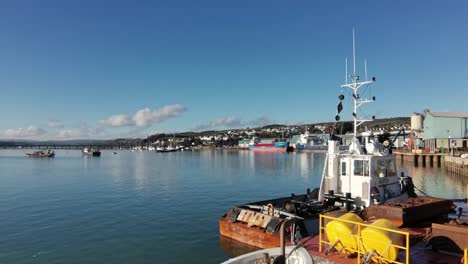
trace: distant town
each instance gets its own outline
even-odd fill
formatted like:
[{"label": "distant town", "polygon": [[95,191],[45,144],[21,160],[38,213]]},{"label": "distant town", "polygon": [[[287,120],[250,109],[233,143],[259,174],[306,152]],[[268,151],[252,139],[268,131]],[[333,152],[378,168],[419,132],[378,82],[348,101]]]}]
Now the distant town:
[{"label": "distant town", "polygon": [[[31,147],[47,147],[70,148],[77,148],[88,145],[114,149],[117,148],[129,149],[133,148],[146,149],[153,147],[166,147],[170,145],[180,145],[186,147],[238,147],[240,141],[254,138],[273,138],[281,140],[290,141],[296,135],[304,134],[307,131],[311,134],[345,135],[352,132],[353,126],[352,121],[344,121],[340,122],[330,122],[310,124],[292,125],[273,124],[261,127],[233,129],[226,130],[193,132],[167,133],[155,134],[143,139],[122,138],[111,140],[79,140],[57,141],[53,140],[47,141],[15,140],[0,140],[0,148]],[[373,131],[381,134],[410,129],[410,117],[398,117],[394,118],[377,119],[366,123],[359,129]]]},{"label": "distant town", "polygon": [[[92,146],[102,149],[123,149],[156,150],[160,148],[171,148],[175,147],[187,149],[208,148],[212,147],[221,148],[248,148],[253,139],[265,139],[267,143],[276,142],[285,142],[294,149],[299,144],[326,145],[329,139],[339,140],[342,146],[350,145],[354,126],[353,121],[341,121],[310,124],[292,125],[273,124],[261,127],[233,129],[228,130],[155,134],[143,139],[124,138],[109,140],[88,140],[84,139],[64,141],[0,140],[0,148],[43,148],[66,149],[78,149],[87,146]],[[428,152],[446,152],[454,149],[459,153],[464,153],[468,151],[468,112],[432,112],[428,109],[421,113],[414,113],[409,117],[400,117],[380,119],[369,121],[358,127],[359,132],[371,132],[380,143],[390,142],[394,148],[400,148],[419,149]],[[314,142],[304,142],[305,137]]]}]

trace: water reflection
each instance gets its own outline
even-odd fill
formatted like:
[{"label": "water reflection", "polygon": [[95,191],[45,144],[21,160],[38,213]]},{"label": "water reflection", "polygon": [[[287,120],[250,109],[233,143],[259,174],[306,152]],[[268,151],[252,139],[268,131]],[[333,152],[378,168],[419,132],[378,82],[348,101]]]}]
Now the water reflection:
[{"label": "water reflection", "polygon": [[147,157],[150,155],[144,155],[144,153],[142,152],[138,152],[133,155],[135,160],[134,165],[132,176],[133,174],[133,176],[136,189],[142,189],[144,186],[145,178],[147,177],[146,173],[146,168],[148,168],[147,164],[144,163],[149,162],[150,162]]},{"label": "water reflection", "polygon": [[416,167],[409,163],[398,161],[397,165],[406,175],[411,176],[416,187],[429,195],[443,198],[454,199],[466,198],[466,185],[468,181],[465,177],[459,177],[448,174],[443,168],[426,166],[426,167],[420,166]]},{"label": "water reflection", "polygon": [[240,242],[224,236],[219,236],[219,245],[222,251],[228,255],[232,257],[238,256],[254,251],[259,250],[259,248],[243,243]]},{"label": "water reflection", "polygon": [[[167,153],[119,151],[116,156],[110,151],[103,152],[100,158],[83,158],[80,151],[57,150],[55,159],[33,159],[22,157],[28,150],[0,151],[0,244],[4,245],[4,252],[10,252],[8,256],[2,255],[2,263],[25,263],[24,259],[39,248],[54,248],[54,255],[41,255],[38,263],[61,263],[75,257],[77,263],[192,263],[196,256],[202,262],[218,263],[226,259],[255,249],[232,240],[219,237],[218,220],[234,205],[277,197],[287,196],[291,193],[302,193],[308,188],[312,189],[319,186],[324,165],[325,154],[309,153],[258,153],[250,151],[215,150]],[[399,164],[405,174],[412,176],[417,187],[432,195],[453,198],[465,197],[467,178],[448,175],[440,168],[420,167],[416,168],[409,164]],[[69,249],[73,249],[76,255],[70,253]],[[89,252],[84,255],[78,252]]]}]

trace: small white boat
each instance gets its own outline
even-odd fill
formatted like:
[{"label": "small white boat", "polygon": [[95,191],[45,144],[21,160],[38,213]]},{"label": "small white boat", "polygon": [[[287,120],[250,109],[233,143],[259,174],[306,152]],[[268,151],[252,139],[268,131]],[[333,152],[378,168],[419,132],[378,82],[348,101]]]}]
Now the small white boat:
[{"label": "small white boat", "polygon": [[101,154],[100,150],[89,147],[84,147],[82,151],[83,155],[88,156],[95,156],[97,157],[101,155]]},{"label": "small white boat", "polygon": [[267,263],[271,263],[302,264],[310,264],[315,263],[308,251],[304,247],[290,246],[286,246],[285,249],[285,255],[286,261],[284,262],[276,260],[278,257],[282,256],[281,251],[281,247],[265,249],[249,253],[233,258],[221,263],[222,264],[244,264]]}]

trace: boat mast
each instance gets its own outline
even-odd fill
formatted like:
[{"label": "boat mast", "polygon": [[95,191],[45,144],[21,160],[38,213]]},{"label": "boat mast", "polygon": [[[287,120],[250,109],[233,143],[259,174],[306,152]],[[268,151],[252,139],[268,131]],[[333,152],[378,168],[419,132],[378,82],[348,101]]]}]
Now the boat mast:
[{"label": "boat mast", "polygon": [[[354,125],[353,142],[355,147],[354,151],[359,152],[361,151],[356,147],[358,146],[357,133],[357,128],[365,122],[373,120],[367,119],[359,119],[357,111],[363,104],[372,102],[376,101],[374,97],[372,100],[364,99],[360,99],[358,91],[362,86],[371,84],[376,81],[374,76],[371,80],[367,80],[367,67],[366,62],[364,63],[366,80],[362,82],[359,82],[359,75],[356,74],[356,65],[355,61],[356,57],[355,52],[355,38],[354,27],[353,29],[353,75],[350,76],[346,76],[345,84],[341,85],[342,88],[350,88],[353,92],[354,109],[353,116]],[[345,74],[347,75],[347,59],[346,62],[346,67]],[[348,79],[352,81],[348,84]]]}]

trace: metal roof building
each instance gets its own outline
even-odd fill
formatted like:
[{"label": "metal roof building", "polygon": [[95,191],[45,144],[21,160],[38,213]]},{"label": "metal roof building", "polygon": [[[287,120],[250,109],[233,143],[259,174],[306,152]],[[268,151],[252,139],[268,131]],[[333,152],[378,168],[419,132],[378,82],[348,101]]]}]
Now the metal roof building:
[{"label": "metal roof building", "polygon": [[[423,123],[424,134],[423,138],[426,144],[431,149],[439,148],[440,147],[447,148],[451,147],[447,139],[453,139],[451,144],[460,147],[466,148],[467,141],[462,139],[468,139],[468,112],[433,112],[427,111]],[[460,140],[459,144],[456,143]]]}]

